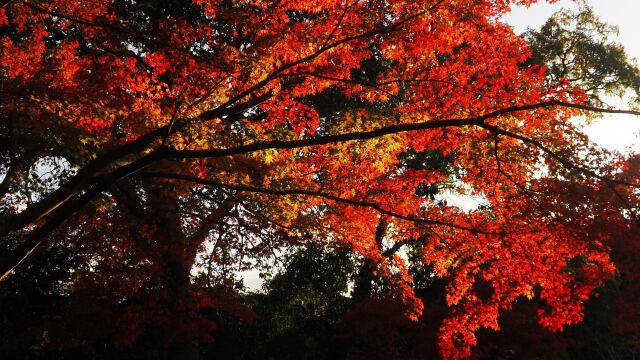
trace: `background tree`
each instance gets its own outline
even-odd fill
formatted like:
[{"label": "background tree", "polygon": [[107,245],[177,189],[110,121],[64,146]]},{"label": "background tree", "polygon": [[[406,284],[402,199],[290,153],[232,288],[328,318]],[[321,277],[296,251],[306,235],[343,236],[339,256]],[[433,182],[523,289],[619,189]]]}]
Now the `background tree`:
[{"label": "background tree", "polygon": [[590,102],[600,105],[604,104],[604,95],[623,97],[628,90],[634,95],[631,99],[637,101],[640,94],[640,72],[635,61],[628,59],[622,44],[612,42],[609,37],[618,33],[617,28],[601,21],[597,18],[593,11],[585,2],[581,1],[579,11],[571,12],[567,10],[563,10],[555,14],[538,30],[529,29],[524,35],[528,42],[533,54],[530,61],[546,65],[548,82],[567,81],[578,86],[589,94]]}]

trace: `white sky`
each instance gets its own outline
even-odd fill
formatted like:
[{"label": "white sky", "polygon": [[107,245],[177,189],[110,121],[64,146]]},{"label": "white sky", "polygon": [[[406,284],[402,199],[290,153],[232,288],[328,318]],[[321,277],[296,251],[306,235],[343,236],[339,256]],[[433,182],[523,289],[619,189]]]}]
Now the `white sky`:
[{"label": "white sky", "polygon": [[[586,0],[587,4],[593,7],[596,14],[601,20],[619,28],[619,36],[613,39],[625,46],[629,56],[640,60],[640,0]],[[640,143],[638,135],[640,134],[640,117],[626,116],[606,116],[589,125],[585,130],[592,140],[602,146],[612,150],[626,151],[630,149],[636,152],[640,152]],[[576,8],[577,4],[570,0],[561,0],[553,5],[543,1],[528,8],[518,7],[502,19],[512,25],[518,34],[522,32],[528,27],[538,28],[545,22],[548,17],[561,8]],[[626,103],[614,101],[610,103],[617,107],[624,108]]]}]

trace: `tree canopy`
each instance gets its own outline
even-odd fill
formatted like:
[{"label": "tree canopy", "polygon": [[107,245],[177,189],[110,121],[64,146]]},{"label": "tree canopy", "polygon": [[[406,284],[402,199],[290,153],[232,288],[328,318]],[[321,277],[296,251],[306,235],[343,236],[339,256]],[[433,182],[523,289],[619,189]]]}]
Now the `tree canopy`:
[{"label": "tree canopy", "polygon": [[[640,156],[613,154],[591,144],[574,118],[604,113],[640,115],[638,111],[603,108],[602,96],[638,90],[640,72],[621,47],[606,39],[610,30],[586,10],[577,15],[559,13],[539,30],[520,36],[498,19],[513,5],[531,5],[535,0],[355,0],[351,1],[305,0],[136,0],[63,1],[8,0],[0,8],[0,197],[0,259],[3,323],[27,317],[33,326],[3,339],[2,347],[20,343],[39,348],[90,350],[106,345],[124,348],[139,343],[170,358],[197,358],[201,346],[215,339],[215,319],[206,313],[219,308],[244,320],[256,315],[237,300],[237,274],[287,249],[320,248],[349,253],[359,260],[351,297],[365,306],[350,313],[366,318],[386,309],[403,328],[431,319],[439,354],[446,359],[469,357],[482,329],[500,330],[499,317],[526,299],[541,326],[556,332],[583,319],[585,303],[611,278],[621,281],[620,316],[640,319],[637,300]],[[350,258],[329,257],[317,279],[301,285],[293,270],[273,279],[274,297],[290,305],[298,292],[317,305],[288,308],[302,318],[321,302],[340,309],[347,276]],[[437,281],[442,291],[438,305],[417,285]],[[452,200],[471,195],[481,206],[463,210]],[[638,328],[622,321],[619,329],[640,340]],[[307,266],[302,256],[294,266]]]}]

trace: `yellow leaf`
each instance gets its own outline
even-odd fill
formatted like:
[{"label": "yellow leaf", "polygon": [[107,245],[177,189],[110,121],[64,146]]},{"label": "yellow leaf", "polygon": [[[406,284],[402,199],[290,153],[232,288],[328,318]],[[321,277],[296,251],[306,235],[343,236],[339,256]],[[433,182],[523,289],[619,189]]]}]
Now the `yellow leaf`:
[{"label": "yellow leaf", "polygon": [[269,165],[270,164],[274,162],[275,158],[278,154],[277,150],[273,149],[269,149],[264,151],[264,158],[265,164]]}]

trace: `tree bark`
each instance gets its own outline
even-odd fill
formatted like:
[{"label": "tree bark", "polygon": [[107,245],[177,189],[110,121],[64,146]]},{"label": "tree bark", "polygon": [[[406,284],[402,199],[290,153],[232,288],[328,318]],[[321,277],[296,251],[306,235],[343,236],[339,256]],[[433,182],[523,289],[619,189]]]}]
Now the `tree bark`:
[{"label": "tree bark", "polygon": [[[161,281],[166,292],[165,306],[169,317],[167,324],[172,328],[160,329],[165,335],[157,340],[156,347],[165,350],[166,358],[172,360],[199,360],[199,345],[197,339],[197,329],[192,313],[195,309],[190,292],[190,270],[193,262],[190,239],[182,231],[181,216],[174,210],[179,207],[179,197],[173,189],[165,184],[160,184],[156,187],[148,191],[151,213],[155,228],[154,239],[162,254],[163,277]],[[166,334],[171,334],[169,344],[164,344],[162,338],[166,337]]]}]

